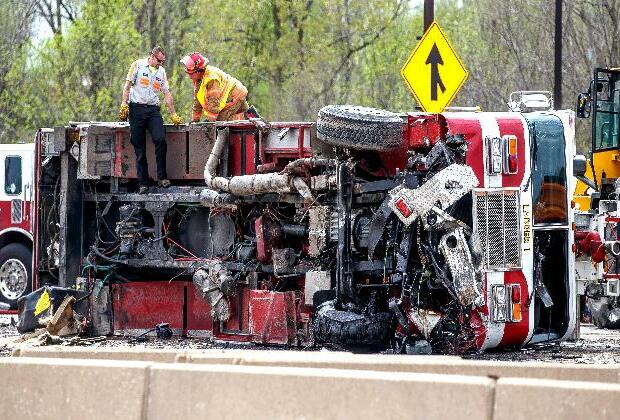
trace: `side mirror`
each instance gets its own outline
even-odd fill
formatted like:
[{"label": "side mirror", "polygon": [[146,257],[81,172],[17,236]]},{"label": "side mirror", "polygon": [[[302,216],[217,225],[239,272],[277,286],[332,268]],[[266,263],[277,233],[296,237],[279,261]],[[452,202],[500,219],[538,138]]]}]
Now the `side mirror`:
[{"label": "side mirror", "polygon": [[589,118],[591,109],[591,105],[590,96],[588,93],[580,93],[578,96],[576,110],[576,116],[579,118]]},{"label": "side mirror", "polygon": [[592,180],[586,177],[585,178],[585,174],[587,169],[587,161],[585,155],[575,155],[573,159],[573,176],[593,190],[596,191],[598,190],[596,183]]},{"label": "side mirror", "polygon": [[583,155],[575,155],[573,159],[573,175],[576,177],[580,177],[585,176],[585,175],[587,168],[587,160],[585,156]]}]

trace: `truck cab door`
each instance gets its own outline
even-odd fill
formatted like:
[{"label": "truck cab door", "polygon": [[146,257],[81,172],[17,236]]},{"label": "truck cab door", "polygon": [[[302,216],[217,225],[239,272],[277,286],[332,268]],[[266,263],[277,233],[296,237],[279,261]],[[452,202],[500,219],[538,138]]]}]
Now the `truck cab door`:
[{"label": "truck cab door", "polygon": [[614,191],[614,180],[620,177],[620,164],[616,158],[619,149],[620,127],[620,72],[615,69],[599,69],[595,70],[591,89],[592,129],[592,159],[596,180],[602,199],[606,199],[608,195]]},{"label": "truck cab door", "polygon": [[575,310],[576,292],[574,282],[574,255],[571,249],[574,239],[574,233],[571,227],[573,219],[570,200],[573,192],[572,177],[572,163],[574,130],[569,122],[574,117],[557,112],[525,114],[530,135],[531,165],[530,190],[532,198],[533,225],[532,230],[534,250],[532,265],[534,269],[534,293],[530,298],[530,304],[534,306],[534,329],[531,343],[563,338],[571,334],[575,326],[576,314]]}]

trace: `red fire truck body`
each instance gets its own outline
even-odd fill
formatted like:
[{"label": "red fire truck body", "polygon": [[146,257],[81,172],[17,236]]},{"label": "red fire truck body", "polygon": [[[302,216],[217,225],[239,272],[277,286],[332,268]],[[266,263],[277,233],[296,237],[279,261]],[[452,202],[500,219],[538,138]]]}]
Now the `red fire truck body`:
[{"label": "red fire truck body", "polygon": [[[402,352],[424,343],[437,352],[462,352],[564,339],[574,332],[576,318],[570,201],[574,187],[571,176],[575,123],[571,112],[530,113],[458,113],[397,115],[355,107],[334,107],[322,110],[317,123],[266,123],[259,121],[167,127],[168,171],[174,186],[168,190],[152,188],[148,195],[136,195],[135,165],[127,125],[114,123],[77,124],[39,133],[37,225],[35,267],[39,282],[82,287],[91,296],[90,321],[97,333],[135,334],[165,321],[178,334],[277,345],[306,345],[313,342],[349,346],[390,346]],[[149,150],[150,173],[154,173],[154,152]],[[58,184],[62,195],[54,196]]]},{"label": "red fire truck body", "polygon": [[[561,134],[565,139],[552,146],[553,155],[545,158],[558,159],[557,167],[567,171],[562,184],[544,182],[545,173],[537,191],[532,176],[534,165],[533,158],[538,158],[537,141],[542,136],[549,136],[546,129],[537,129],[536,124],[539,117],[532,114],[508,113],[476,113],[474,120],[453,115],[447,117],[449,130],[456,133],[470,133],[467,164],[473,168],[480,184],[477,191],[515,191],[518,195],[518,221],[505,222],[496,230],[486,228],[489,242],[503,237],[503,244],[512,247],[520,242],[519,262],[511,267],[506,266],[486,271],[486,306],[482,307],[483,318],[493,316],[494,300],[498,296],[492,296],[493,290],[505,289],[508,305],[521,304],[521,322],[487,322],[481,348],[488,348],[521,345],[539,341],[542,337],[535,337],[537,318],[541,318],[533,301],[535,294],[536,261],[540,256],[535,255],[534,238],[541,233],[566,235],[566,247],[560,251],[566,258],[552,275],[562,284],[561,289],[568,296],[575,296],[575,286],[571,276],[574,265],[574,257],[572,253],[572,213],[570,209],[570,195],[566,193],[575,189],[569,168],[574,152],[574,118],[571,112],[557,112],[554,117],[562,122],[552,129],[559,140]],[[517,160],[516,171],[502,171],[501,175],[491,174],[489,170],[489,148],[484,147],[484,139],[511,136],[516,137]],[[566,328],[560,338],[567,338],[574,332],[576,315],[575,299],[568,299],[563,307]],[[558,187],[561,196],[548,199],[554,189]],[[554,211],[561,213],[562,218],[548,214]],[[538,125],[550,124],[542,118]],[[542,166],[539,170],[546,171]]]},{"label": "red fire truck body", "polygon": [[33,187],[34,143],[27,144],[0,144],[0,209],[0,302],[4,308],[2,312],[16,308],[18,298],[32,290],[31,279],[32,253],[31,206],[33,195]]}]

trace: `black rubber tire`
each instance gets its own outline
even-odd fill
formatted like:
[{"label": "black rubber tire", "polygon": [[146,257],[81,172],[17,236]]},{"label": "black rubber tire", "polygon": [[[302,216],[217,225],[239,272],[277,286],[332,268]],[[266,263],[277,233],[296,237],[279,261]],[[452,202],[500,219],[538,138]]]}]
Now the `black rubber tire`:
[{"label": "black rubber tire", "polygon": [[10,243],[2,248],[0,251],[0,269],[9,259],[18,260],[24,267],[27,273],[26,286],[25,290],[18,296],[12,299],[8,297],[0,290],[0,302],[9,304],[11,309],[17,309],[17,302],[20,297],[26,295],[32,291],[32,252],[28,247],[20,243]]},{"label": "black rubber tire", "polygon": [[383,151],[393,149],[402,145],[405,121],[397,114],[382,110],[366,107],[347,105],[329,105],[324,107],[319,111],[317,123],[317,135],[318,139],[332,146],[361,150]]},{"label": "black rubber tire", "polygon": [[313,330],[314,336],[318,343],[325,344],[334,344],[347,347],[364,346],[387,346],[394,333],[392,326],[392,313],[382,312],[368,316],[334,309],[334,301],[326,301],[319,309],[313,324]]}]

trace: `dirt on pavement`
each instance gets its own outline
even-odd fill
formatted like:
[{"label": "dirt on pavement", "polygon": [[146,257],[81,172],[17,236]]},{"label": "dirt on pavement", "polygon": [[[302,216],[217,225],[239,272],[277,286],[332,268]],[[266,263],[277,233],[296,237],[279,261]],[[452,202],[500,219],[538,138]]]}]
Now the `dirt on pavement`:
[{"label": "dirt on pavement", "polygon": [[[536,345],[518,349],[505,349],[461,356],[465,359],[508,361],[518,362],[529,361],[538,361],[568,363],[599,364],[620,363],[620,330],[609,330],[597,328],[590,324],[581,324],[580,340],[557,343]],[[150,337],[145,341],[138,341],[131,337],[109,337],[101,341],[85,344],[86,346],[107,348],[112,347],[143,348],[176,349],[244,348],[255,349],[284,349],[280,347],[268,347],[251,344],[223,342],[206,338],[190,338],[174,337],[168,340],[164,340]],[[0,342],[7,338],[19,336],[14,324],[17,316],[7,315],[0,315]],[[5,346],[0,351],[0,356],[10,356],[11,350]]]}]

